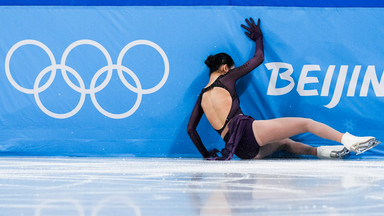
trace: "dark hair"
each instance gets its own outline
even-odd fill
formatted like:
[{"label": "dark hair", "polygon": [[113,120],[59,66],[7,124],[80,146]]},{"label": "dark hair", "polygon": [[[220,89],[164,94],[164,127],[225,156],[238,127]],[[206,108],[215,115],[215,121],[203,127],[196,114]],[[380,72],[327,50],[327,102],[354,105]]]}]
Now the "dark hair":
[{"label": "dark hair", "polygon": [[210,70],[210,74],[211,73],[219,69],[221,65],[226,64],[230,67],[234,66],[234,62],[232,58],[228,54],[224,53],[219,53],[217,54],[208,56],[204,63],[207,65]]}]

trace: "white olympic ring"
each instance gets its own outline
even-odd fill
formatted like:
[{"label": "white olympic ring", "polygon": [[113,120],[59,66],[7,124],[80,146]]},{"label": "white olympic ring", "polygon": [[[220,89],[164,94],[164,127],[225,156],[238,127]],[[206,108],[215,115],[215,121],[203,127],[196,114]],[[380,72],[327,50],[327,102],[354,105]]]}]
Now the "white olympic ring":
[{"label": "white olympic ring", "polygon": [[[62,119],[71,117],[77,113],[82,107],[85,100],[86,94],[89,94],[92,102],[98,111],[109,118],[120,119],[128,117],[134,113],[139,108],[143,94],[150,94],[155,92],[162,88],[167,80],[169,73],[169,62],[167,56],[161,47],[155,43],[147,40],[136,40],[126,45],[121,51],[117,59],[117,64],[113,64],[112,60],[107,50],[100,44],[92,40],[85,39],[76,41],[68,46],[64,52],[60,64],[57,64],[54,56],[50,49],[44,44],[35,40],[24,40],[17,43],[11,47],[6,56],[5,63],[5,73],[10,83],[19,91],[28,94],[33,94],[38,107],[46,114],[54,118]],[[135,73],[128,68],[122,65],[122,61],[127,51],[138,45],[146,45],[155,49],[162,57],[164,64],[164,74],[160,82],[153,87],[148,89],[143,89],[139,80]],[[12,55],[16,50],[25,45],[34,45],[39,47],[47,53],[51,63],[51,65],[43,69],[36,78],[34,84],[33,89],[29,89],[21,86],[15,81],[10,72],[10,63]],[[117,70],[120,79],[125,87],[137,94],[137,98],[135,103],[131,109],[126,112],[118,114],[111,113],[102,108],[97,101],[95,94],[105,88],[111,80],[113,70]],[[61,73],[65,81],[72,89],[81,94],[79,102],[74,109],[69,112],[60,114],[48,110],[42,103],[38,94],[49,88],[55,79],[57,70],[61,70]],[[99,49],[104,55],[107,61],[107,66],[105,66],[96,72],[91,81],[89,89],[86,89],[84,82],[79,73],[72,68],[66,65],[66,60],[70,52],[79,45],[90,45]],[[107,75],[105,79],[100,85],[96,86],[96,83],[99,77],[107,70]],[[135,83],[136,87],[132,86],[126,79],[123,74],[123,71],[131,77]],[[47,82],[40,86],[41,79],[49,72],[51,72],[50,76]],[[79,87],[68,78],[67,71],[75,77],[79,84]]]},{"label": "white olympic ring", "polygon": [[120,203],[122,204],[121,207],[128,207],[132,209],[135,215],[136,216],[141,216],[141,211],[139,207],[129,199],[129,197],[122,195],[114,195],[116,196],[111,196],[107,197],[102,200],[98,202],[97,206],[92,211],[91,216],[95,216],[99,215],[100,210],[101,210],[106,207],[110,207]]},{"label": "white olympic ring", "polygon": [[[70,199],[61,199],[63,200],[58,199],[56,200],[47,200],[40,204],[35,210],[35,216],[41,216],[44,209],[50,208],[61,207],[65,204],[70,205],[72,205],[77,212],[79,216],[83,216],[85,215],[83,206],[80,204],[78,200]],[[68,209],[70,209],[69,207]]]}]

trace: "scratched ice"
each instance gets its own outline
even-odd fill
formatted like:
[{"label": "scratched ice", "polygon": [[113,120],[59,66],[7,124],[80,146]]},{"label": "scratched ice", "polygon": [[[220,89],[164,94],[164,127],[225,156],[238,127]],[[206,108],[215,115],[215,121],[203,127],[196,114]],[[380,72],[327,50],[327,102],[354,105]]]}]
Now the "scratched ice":
[{"label": "scratched ice", "polygon": [[119,158],[41,158],[5,157],[0,159],[0,215],[33,215],[37,216],[58,215],[85,216],[119,215],[257,215],[381,215],[384,210],[384,162],[376,160],[347,160],[335,161],[300,159],[292,160],[232,161],[227,162],[205,161],[199,159]]}]

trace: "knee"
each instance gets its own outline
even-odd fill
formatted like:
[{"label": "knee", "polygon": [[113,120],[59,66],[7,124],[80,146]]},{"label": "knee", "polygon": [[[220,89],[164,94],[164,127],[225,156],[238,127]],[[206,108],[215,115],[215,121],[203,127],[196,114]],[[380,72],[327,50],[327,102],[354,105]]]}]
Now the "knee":
[{"label": "knee", "polygon": [[279,143],[279,149],[277,150],[289,150],[293,141],[291,139],[287,138],[286,139],[280,140]]},{"label": "knee", "polygon": [[284,150],[290,152],[294,152],[296,148],[297,150],[298,145],[303,144],[298,142],[297,142],[289,138],[282,140],[281,141],[280,150]]},{"label": "knee", "polygon": [[311,130],[312,127],[313,129],[313,125],[317,122],[312,119],[308,118],[303,118],[303,128],[305,132],[310,132]]}]

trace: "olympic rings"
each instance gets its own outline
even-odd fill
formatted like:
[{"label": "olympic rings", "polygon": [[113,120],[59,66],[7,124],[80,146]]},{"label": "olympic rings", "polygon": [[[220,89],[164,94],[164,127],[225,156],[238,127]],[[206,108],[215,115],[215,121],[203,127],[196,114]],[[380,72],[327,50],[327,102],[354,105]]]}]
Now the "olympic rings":
[{"label": "olympic rings", "polygon": [[[151,94],[163,87],[167,80],[169,75],[169,63],[168,58],[163,49],[154,42],[146,40],[136,40],[126,45],[121,51],[117,59],[117,64],[113,64],[112,60],[107,50],[100,44],[92,40],[85,39],[76,41],[68,46],[64,52],[61,59],[61,63],[57,64],[54,56],[50,49],[44,44],[35,40],[23,40],[13,45],[6,55],[5,64],[5,71],[7,78],[13,87],[15,87],[17,90],[26,94],[33,94],[38,107],[46,114],[54,118],[63,119],[74,116],[82,107],[85,101],[86,94],[89,94],[92,102],[97,110],[104,115],[110,118],[117,119],[121,119],[126,118],[136,112],[140,105],[143,94]],[[128,68],[122,65],[123,58],[127,51],[138,45],[145,45],[154,48],[162,57],[164,64],[164,74],[160,82],[153,87],[148,89],[143,89],[139,80],[135,73]],[[35,80],[33,88],[29,89],[21,86],[14,80],[10,70],[10,63],[12,55],[16,50],[25,45],[34,45],[39,47],[46,52],[51,62],[51,65],[43,69],[38,75]],[[99,49],[104,55],[107,61],[107,65],[98,70],[92,78],[89,89],[86,89],[84,82],[80,75],[72,68],[66,65],[66,60],[70,52],[79,45],[90,45]],[[61,70],[61,73],[65,81],[72,89],[81,94],[79,101],[75,108],[69,112],[61,114],[55,113],[47,109],[42,103],[38,94],[49,88],[55,79],[57,70]],[[118,114],[111,113],[102,108],[97,101],[95,94],[105,88],[109,83],[113,74],[113,70],[117,70],[118,76],[125,87],[137,94],[137,98],[135,103],[131,109],[126,112]],[[135,83],[136,87],[132,86],[126,79],[123,74],[123,72],[127,73],[132,78]],[[96,83],[99,77],[106,72],[107,72],[106,78],[100,85],[96,86]],[[69,79],[67,72],[71,73],[75,77],[79,84],[79,87]],[[40,83],[43,77],[50,72],[51,72],[50,76],[47,82],[40,86]]]}]

